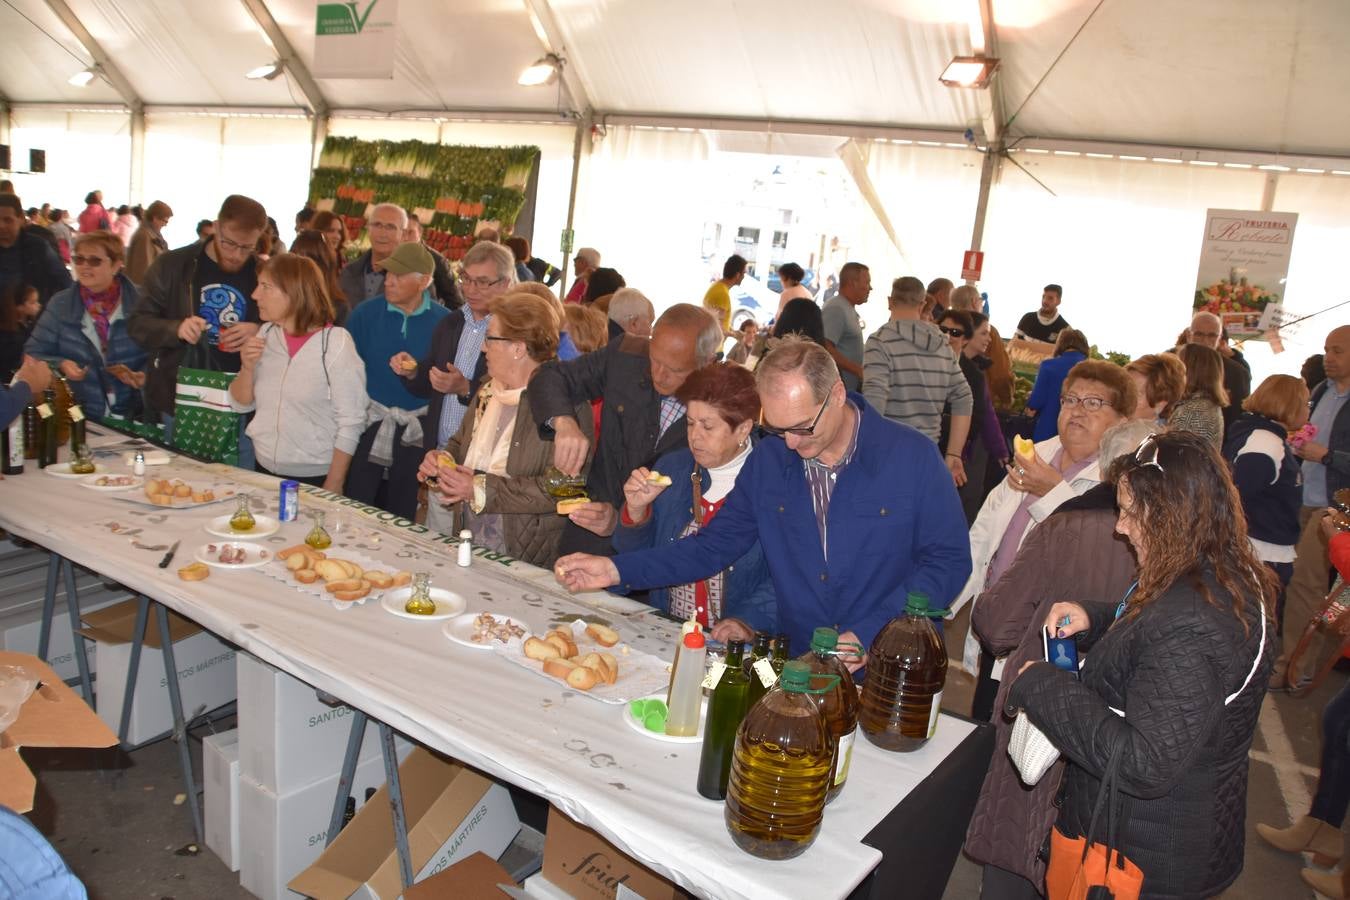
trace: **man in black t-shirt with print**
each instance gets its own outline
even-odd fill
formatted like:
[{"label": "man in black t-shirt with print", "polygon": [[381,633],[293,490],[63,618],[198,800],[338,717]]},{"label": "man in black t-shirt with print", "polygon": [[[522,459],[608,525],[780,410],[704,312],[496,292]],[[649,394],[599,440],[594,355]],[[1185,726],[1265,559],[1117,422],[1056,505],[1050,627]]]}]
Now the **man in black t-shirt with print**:
[{"label": "man in black t-shirt with print", "polygon": [[[258,331],[260,318],[252,296],[257,284],[256,244],[267,225],[266,211],[257,201],[239,194],[226,197],[214,224],[214,233],[206,240],[161,254],[146,272],[140,298],[127,323],[129,335],[150,353],[145,389],[146,405],[171,425],[174,412],[174,397],[179,365],[237,373],[240,367],[239,349]],[[241,466],[252,456],[241,442]]]}]

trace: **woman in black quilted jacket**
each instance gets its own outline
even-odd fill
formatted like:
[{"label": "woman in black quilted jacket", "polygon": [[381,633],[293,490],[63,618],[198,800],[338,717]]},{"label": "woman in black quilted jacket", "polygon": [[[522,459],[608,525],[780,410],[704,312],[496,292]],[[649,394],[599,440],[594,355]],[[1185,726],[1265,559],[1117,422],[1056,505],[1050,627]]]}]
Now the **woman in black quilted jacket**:
[{"label": "woman in black quilted jacket", "polygon": [[1062,784],[1056,829],[1070,838],[1086,834],[1105,767],[1117,746],[1122,747],[1119,775],[1122,795],[1118,847],[1144,872],[1143,898],[1206,898],[1224,891],[1242,870],[1249,748],[1270,673],[1274,632],[1269,620],[1276,588],[1273,574],[1253,555],[1239,498],[1224,463],[1210,442],[1187,432],[1154,435],[1112,465],[1108,478],[1116,485],[1120,514],[1116,530],[1131,543],[1139,562],[1139,581],[1125,597],[1055,603],[1045,624],[1092,652],[1078,677],[1042,662],[1027,662],[1008,693],[1009,711],[1022,709],[1069,761]]}]

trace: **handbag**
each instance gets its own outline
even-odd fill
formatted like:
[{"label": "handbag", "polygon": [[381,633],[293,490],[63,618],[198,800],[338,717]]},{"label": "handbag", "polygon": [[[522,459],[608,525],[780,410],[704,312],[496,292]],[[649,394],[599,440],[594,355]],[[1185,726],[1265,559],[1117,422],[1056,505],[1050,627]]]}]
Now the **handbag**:
[{"label": "handbag", "polygon": [[1014,721],[1007,750],[1023,782],[1028,786],[1035,786],[1059,758],[1060,752],[1048,738],[1032,723],[1024,710],[1019,710]]},{"label": "handbag", "polygon": [[[1304,697],[1320,685],[1350,647],[1350,584],[1339,576],[1324,602],[1323,609],[1310,620],[1290,657],[1285,673],[1291,697]],[[1289,676],[1304,669],[1312,672],[1306,681],[1297,681]]]},{"label": "handbag", "polygon": [[[1136,900],[1140,895],[1144,876],[1142,870],[1122,854],[1115,846],[1118,835],[1117,807],[1119,799],[1118,773],[1124,742],[1117,744],[1104,773],[1086,837],[1069,838],[1056,827],[1051,829],[1050,858],[1046,873],[1046,895],[1049,900]],[[1106,813],[1106,835],[1104,844],[1093,840],[1105,806]]]},{"label": "handbag", "polygon": [[172,446],[200,459],[237,466],[239,461],[240,414],[233,411],[230,401],[229,388],[237,373],[179,367],[175,393],[175,417],[171,440]]}]

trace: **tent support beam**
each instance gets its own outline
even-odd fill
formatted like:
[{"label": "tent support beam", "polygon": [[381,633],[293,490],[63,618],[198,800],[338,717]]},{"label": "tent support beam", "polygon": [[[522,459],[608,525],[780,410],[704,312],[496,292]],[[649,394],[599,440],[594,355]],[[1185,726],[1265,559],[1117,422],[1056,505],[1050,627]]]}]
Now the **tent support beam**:
[{"label": "tent support beam", "polygon": [[1269,171],[1266,175],[1263,186],[1263,192],[1260,209],[1266,212],[1272,211],[1279,180],[1279,172]]},{"label": "tent support beam", "polygon": [[577,119],[574,142],[571,178],[565,230],[571,239],[563,249],[558,295],[565,298],[568,288],[568,265],[575,248],[569,245],[574,244],[574,218],[578,189],[580,165],[584,144],[591,130],[593,122],[591,114],[588,112]]},{"label": "tent support beam", "polygon": [[129,180],[130,198],[139,203],[144,203],[147,199],[144,195],[144,168],[146,125],[145,107],[141,106],[132,110],[130,114],[130,176]]},{"label": "tent support beam", "polygon": [[[989,200],[993,185],[999,177],[1005,146],[1004,116],[1005,112],[1001,78],[995,77],[992,84],[985,90],[977,92],[977,101],[980,109],[985,142],[981,175],[973,226],[969,247],[976,251],[981,250]],[[978,48],[980,55],[995,57],[999,56],[995,23],[992,6],[993,0],[978,0],[982,29],[982,47]]]},{"label": "tent support beam", "polygon": [[326,118],[329,114],[329,105],[317,83],[286,37],[270,12],[264,0],[239,0],[253,18],[276,53],[285,70],[282,77],[293,77],[310,106],[315,118]]},{"label": "tent support beam", "polygon": [[536,33],[548,52],[556,55],[565,61],[558,72],[567,92],[572,113],[579,116],[592,109],[592,104],[575,59],[571,57],[548,0],[524,0],[524,5]]}]

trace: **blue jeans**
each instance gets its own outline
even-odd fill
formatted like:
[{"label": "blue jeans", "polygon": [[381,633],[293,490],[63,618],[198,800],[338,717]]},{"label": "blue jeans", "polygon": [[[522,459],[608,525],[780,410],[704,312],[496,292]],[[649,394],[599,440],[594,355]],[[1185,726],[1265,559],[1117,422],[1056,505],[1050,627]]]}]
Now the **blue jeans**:
[{"label": "blue jeans", "polygon": [[1350,805],[1350,683],[1327,704],[1324,710],[1322,730],[1323,744],[1320,773],[1316,792],[1311,805],[1310,815],[1339,829]]},{"label": "blue jeans", "polygon": [[87,894],[83,885],[49,843],[27,819],[0,805],[0,896],[14,900],[87,900]]},{"label": "blue jeans", "polygon": [[[241,417],[239,424],[239,467],[248,470],[254,470],[256,466],[256,455],[252,441],[245,432],[247,424],[247,417]],[[171,446],[175,417],[167,414],[161,414],[162,422],[164,426],[164,443]]]}]

